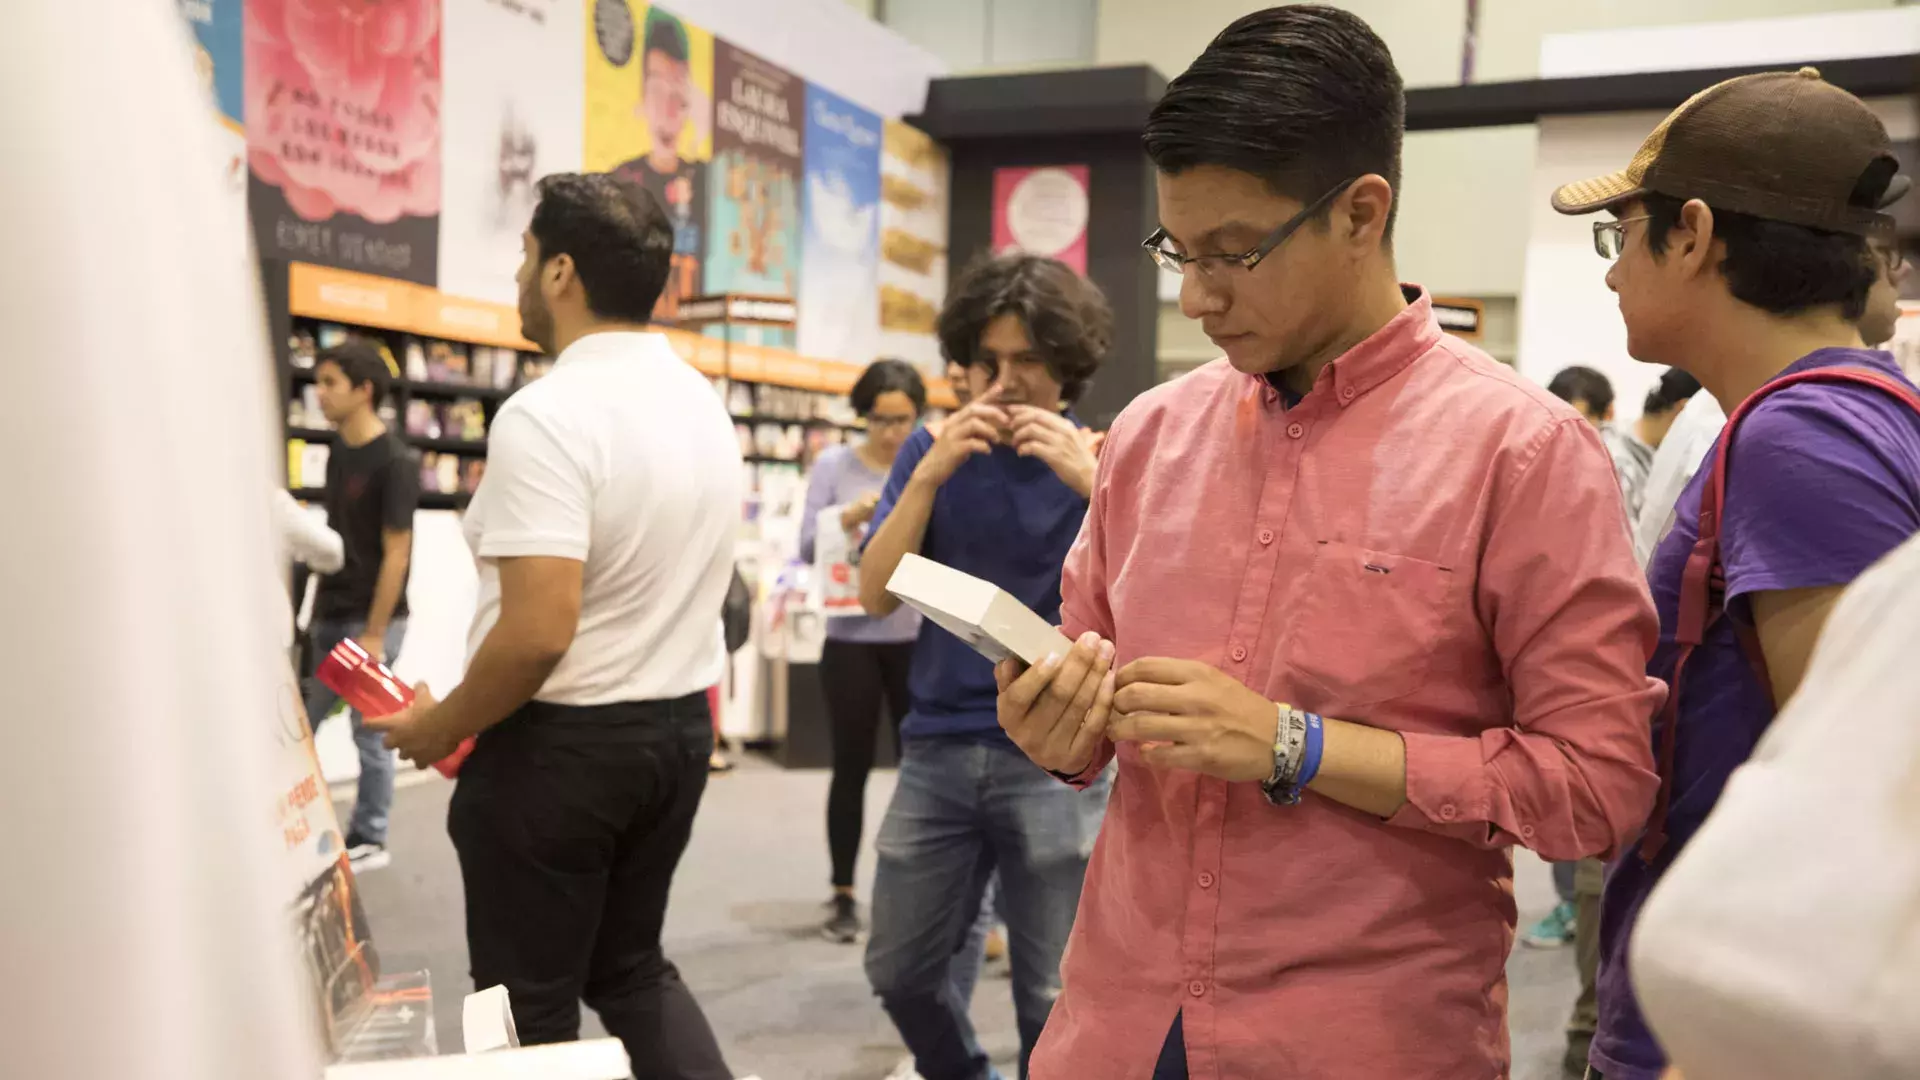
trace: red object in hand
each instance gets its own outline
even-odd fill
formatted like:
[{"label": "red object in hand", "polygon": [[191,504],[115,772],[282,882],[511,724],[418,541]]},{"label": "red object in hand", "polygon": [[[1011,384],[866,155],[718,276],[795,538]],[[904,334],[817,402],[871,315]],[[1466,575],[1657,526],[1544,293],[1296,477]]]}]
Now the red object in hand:
[{"label": "red object in hand", "polygon": [[[340,642],[319,665],[315,676],[365,717],[382,717],[401,711],[413,702],[414,694],[389,668],[371,657],[355,640],[347,639]],[[475,740],[470,738],[461,743],[454,753],[434,764],[435,769],[450,778],[456,775],[462,763],[471,751]]]}]

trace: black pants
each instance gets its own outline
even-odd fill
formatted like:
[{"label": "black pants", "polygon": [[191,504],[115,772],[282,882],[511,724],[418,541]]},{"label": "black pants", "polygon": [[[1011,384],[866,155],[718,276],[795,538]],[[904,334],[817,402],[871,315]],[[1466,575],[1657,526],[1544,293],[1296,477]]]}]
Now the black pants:
[{"label": "black pants", "polygon": [[703,1012],[661,949],[661,934],[673,872],[685,848],[707,779],[713,737],[706,695],[675,700],[578,707],[531,703],[482,735],[461,771],[449,814],[449,829],[463,872],[471,971],[476,988],[506,985],[520,1041],[531,1046],[577,1039],[582,998],[597,1011],[608,1031],[623,1042],[640,1080],[732,1080]]},{"label": "black pants", "polygon": [[827,827],[832,867],[832,886],[851,888],[863,830],[865,786],[874,763],[877,732],[883,699],[892,722],[894,745],[899,746],[898,728],[908,709],[908,683],[913,643],[846,642],[829,639],[824,644],[819,668],[830,719],[833,762],[827,809]]}]

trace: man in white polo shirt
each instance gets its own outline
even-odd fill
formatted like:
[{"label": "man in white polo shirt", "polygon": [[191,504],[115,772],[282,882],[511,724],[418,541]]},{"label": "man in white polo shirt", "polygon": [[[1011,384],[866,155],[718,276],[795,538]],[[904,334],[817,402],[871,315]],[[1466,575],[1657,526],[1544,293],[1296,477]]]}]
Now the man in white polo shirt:
[{"label": "man in white polo shirt", "polygon": [[604,175],[565,174],[543,179],[518,276],[523,333],[558,360],[550,375],[513,395],[492,422],[487,472],[463,523],[479,569],[480,589],[465,680],[441,703],[423,694],[414,708],[387,722],[390,743],[418,765],[441,759],[467,736],[479,735],[453,796],[448,825],[463,869],[471,971],[476,987],[507,986],[520,1039],[531,1045],[576,1039],[583,998],[625,1044],[638,1076],[720,1080],[731,1077],[701,1010],[661,950],[660,935],[672,877],[704,789],[713,736],[706,690],[720,680],[724,658],[718,619],[729,581],[741,496],[741,463],[730,419],[708,382],[644,325],[669,272],[672,230],[657,201],[636,184]]}]

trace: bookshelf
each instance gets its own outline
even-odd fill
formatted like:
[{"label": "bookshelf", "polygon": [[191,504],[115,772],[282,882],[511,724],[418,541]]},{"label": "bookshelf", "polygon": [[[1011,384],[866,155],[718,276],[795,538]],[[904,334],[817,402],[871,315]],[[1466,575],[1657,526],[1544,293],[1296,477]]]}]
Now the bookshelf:
[{"label": "bookshelf", "polygon": [[504,346],[293,314],[287,359],[285,435],[289,450],[288,478],[295,497],[310,501],[321,499],[326,457],[337,437],[319,413],[313,365],[318,351],[354,337],[381,346],[400,371],[380,412],[388,428],[420,458],[420,509],[463,509],[484,472],[487,449],[485,433],[500,405],[532,375],[544,371],[532,354]]}]

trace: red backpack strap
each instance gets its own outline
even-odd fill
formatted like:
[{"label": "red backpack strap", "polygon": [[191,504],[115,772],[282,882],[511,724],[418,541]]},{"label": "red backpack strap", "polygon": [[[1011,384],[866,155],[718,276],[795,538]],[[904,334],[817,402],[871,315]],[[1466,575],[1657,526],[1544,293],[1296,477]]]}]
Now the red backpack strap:
[{"label": "red backpack strap", "polygon": [[[1661,785],[1641,845],[1641,856],[1650,863],[1667,843],[1666,820],[1671,801],[1679,699],[1685,666],[1695,648],[1703,642],[1708,628],[1724,613],[1725,577],[1720,557],[1719,530],[1725,498],[1727,468],[1733,437],[1741,421],[1766,397],[1790,386],[1811,382],[1859,384],[1891,394],[1920,415],[1920,397],[1911,386],[1863,369],[1835,367],[1804,371],[1773,380],[1750,395],[1731,413],[1713,449],[1708,480],[1701,490],[1697,540],[1683,570],[1675,624],[1676,666],[1661,714],[1662,729],[1657,750],[1657,767]],[[1755,627],[1735,619],[1736,637],[1769,700],[1773,697],[1771,680]]]}]

